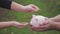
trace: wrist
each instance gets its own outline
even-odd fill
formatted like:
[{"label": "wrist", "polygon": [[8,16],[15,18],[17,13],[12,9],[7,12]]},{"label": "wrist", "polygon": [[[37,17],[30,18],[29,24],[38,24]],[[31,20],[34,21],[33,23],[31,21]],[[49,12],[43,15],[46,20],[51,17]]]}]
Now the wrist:
[{"label": "wrist", "polygon": [[57,26],[56,22],[52,21],[52,23],[50,27],[52,28],[50,29],[56,29],[56,24]]},{"label": "wrist", "polygon": [[28,8],[25,6],[23,6],[22,9],[22,11],[27,11]]},{"label": "wrist", "polygon": [[55,24],[55,29],[58,30],[60,30],[60,22],[55,22],[56,26]]},{"label": "wrist", "polygon": [[12,21],[10,22],[12,27],[13,26],[15,25],[15,21]]},{"label": "wrist", "polygon": [[52,29],[59,30],[60,28],[60,23],[58,22],[52,22],[54,23],[52,27]]}]

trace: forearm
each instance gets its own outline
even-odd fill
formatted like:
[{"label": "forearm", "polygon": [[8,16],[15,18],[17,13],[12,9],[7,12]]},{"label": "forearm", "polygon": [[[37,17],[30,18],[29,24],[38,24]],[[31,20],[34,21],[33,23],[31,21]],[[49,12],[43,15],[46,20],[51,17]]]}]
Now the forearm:
[{"label": "forearm", "polygon": [[56,22],[60,22],[60,15],[57,15],[57,16],[50,18],[52,20]]},{"label": "forearm", "polygon": [[56,30],[60,30],[60,22],[55,22],[55,28]]},{"label": "forearm", "polygon": [[12,26],[13,23],[11,22],[0,22],[0,28],[2,28]]},{"label": "forearm", "polygon": [[12,2],[11,6],[11,10],[21,11],[25,11],[25,7],[22,5],[15,2]]},{"label": "forearm", "polygon": [[23,5],[17,3],[11,0],[0,0],[0,7],[11,10],[22,11],[26,11],[23,9],[25,9]]},{"label": "forearm", "polygon": [[5,8],[11,10],[19,11],[20,13],[20,11],[23,12],[29,12],[38,11],[40,9],[38,7],[32,4],[25,6],[22,5],[15,2],[11,0],[1,0],[0,3],[0,7]]}]

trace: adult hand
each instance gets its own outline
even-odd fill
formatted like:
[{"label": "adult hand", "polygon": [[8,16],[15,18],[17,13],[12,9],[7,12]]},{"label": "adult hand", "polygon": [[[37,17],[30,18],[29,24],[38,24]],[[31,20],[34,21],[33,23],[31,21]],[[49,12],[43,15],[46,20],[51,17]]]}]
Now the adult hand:
[{"label": "adult hand", "polygon": [[42,25],[41,23],[39,27],[35,27],[31,26],[31,29],[37,31],[45,31],[50,29],[54,29],[56,25],[54,21],[50,20],[46,20]]},{"label": "adult hand", "polygon": [[26,11],[31,12],[37,12],[39,9],[36,5],[32,4],[25,6]]}]

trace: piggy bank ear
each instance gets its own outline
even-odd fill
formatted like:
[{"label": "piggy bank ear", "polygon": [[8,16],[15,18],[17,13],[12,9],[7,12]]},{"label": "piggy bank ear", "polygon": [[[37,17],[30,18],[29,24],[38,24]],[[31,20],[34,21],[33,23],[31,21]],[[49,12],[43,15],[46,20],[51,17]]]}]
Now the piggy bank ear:
[{"label": "piggy bank ear", "polygon": [[31,15],[34,17],[36,15]]}]

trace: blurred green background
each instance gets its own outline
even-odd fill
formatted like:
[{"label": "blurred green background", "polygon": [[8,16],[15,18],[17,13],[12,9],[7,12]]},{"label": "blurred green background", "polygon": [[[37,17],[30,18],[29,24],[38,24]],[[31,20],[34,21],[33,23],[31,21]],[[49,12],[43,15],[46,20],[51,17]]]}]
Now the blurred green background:
[{"label": "blurred green background", "polygon": [[[37,11],[39,12],[30,13],[26,13],[14,11],[4,10],[6,9],[2,10],[4,9],[0,9],[0,21],[13,21],[11,20],[15,21],[15,20],[19,22],[29,22],[31,17],[32,17],[32,14],[41,15],[48,17],[53,17],[60,14],[60,0],[13,0],[16,1],[16,2],[21,4],[24,5],[35,4],[37,6],[42,10]],[[30,27],[28,26],[22,29],[18,29],[13,27],[11,27],[0,29],[0,34],[60,34],[60,31],[52,30],[47,31],[43,32],[38,32],[30,30]]]}]

